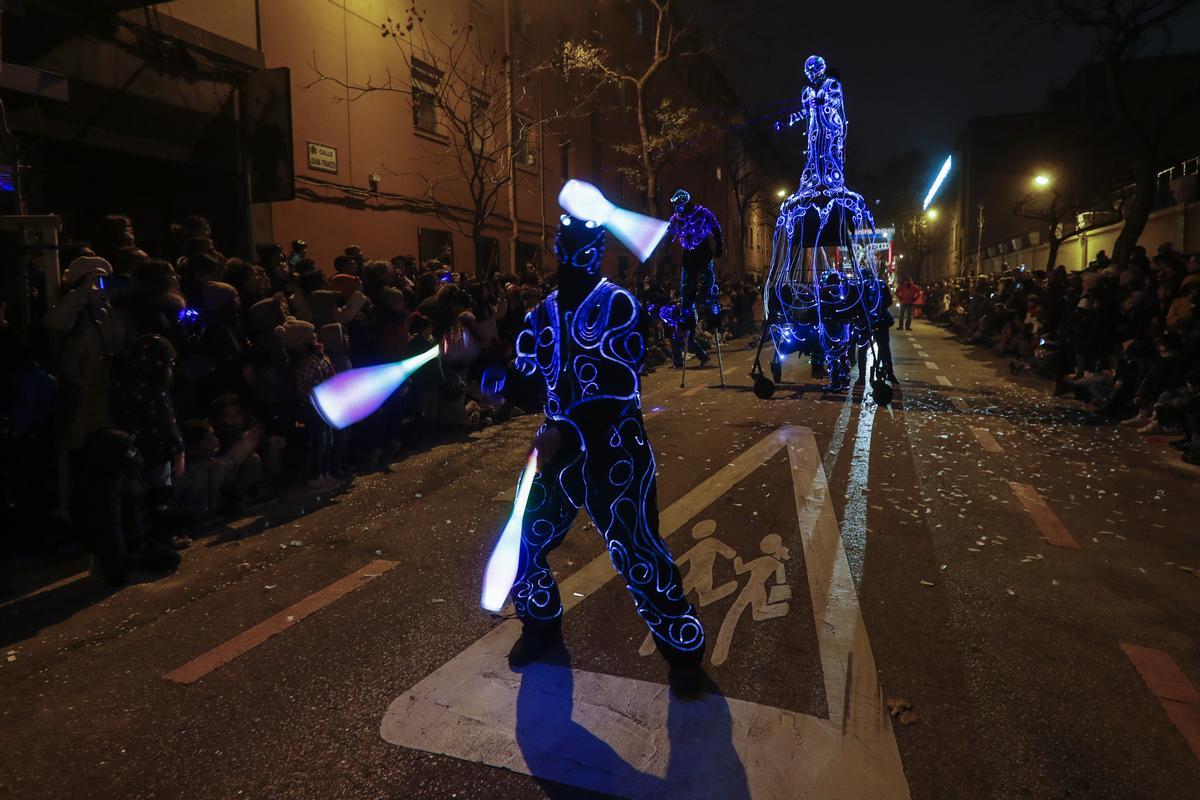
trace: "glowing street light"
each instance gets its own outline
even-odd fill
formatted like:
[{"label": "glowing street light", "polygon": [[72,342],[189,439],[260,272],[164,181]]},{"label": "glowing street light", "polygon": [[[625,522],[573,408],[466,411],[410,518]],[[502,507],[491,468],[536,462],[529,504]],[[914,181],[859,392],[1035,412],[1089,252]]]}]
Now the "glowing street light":
[{"label": "glowing street light", "polygon": [[926,211],[926,216],[928,220],[932,222],[937,220],[939,216],[939,212],[937,208],[931,208]]},{"label": "glowing street light", "polygon": [[1044,173],[1038,173],[1033,179],[1033,183],[1040,188],[1046,188],[1053,182],[1050,176]]},{"label": "glowing street light", "polygon": [[778,199],[783,199],[787,197],[788,193],[786,188],[779,188],[776,193]]}]

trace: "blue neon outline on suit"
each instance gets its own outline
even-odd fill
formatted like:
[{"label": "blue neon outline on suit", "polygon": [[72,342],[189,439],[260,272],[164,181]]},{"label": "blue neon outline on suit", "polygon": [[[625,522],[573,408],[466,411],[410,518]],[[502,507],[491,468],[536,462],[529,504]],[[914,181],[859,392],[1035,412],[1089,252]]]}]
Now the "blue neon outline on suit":
[{"label": "blue neon outline on suit", "polygon": [[[545,621],[557,618],[564,610],[546,557],[566,534],[579,510],[586,509],[605,541],[614,568],[623,575],[637,611],[656,638],[668,648],[681,652],[696,652],[704,646],[703,627],[684,595],[679,574],[669,549],[657,533],[656,462],[643,428],[638,377],[646,349],[639,327],[640,306],[629,292],[601,278],[569,318],[560,308],[557,290],[526,315],[524,328],[516,339],[516,369],[527,375],[541,374],[547,386],[546,423],[561,426],[566,454],[552,474],[540,473],[535,477],[523,525],[521,564],[512,595],[519,617]],[[603,235],[580,250],[566,252],[561,230],[555,249],[560,262],[591,273],[603,252]],[[591,249],[589,256],[578,258],[582,249]]]}]

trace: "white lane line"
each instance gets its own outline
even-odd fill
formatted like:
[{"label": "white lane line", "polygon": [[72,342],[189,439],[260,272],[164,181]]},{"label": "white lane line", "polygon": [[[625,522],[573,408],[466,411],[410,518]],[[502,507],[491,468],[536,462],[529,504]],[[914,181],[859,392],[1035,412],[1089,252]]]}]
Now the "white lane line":
[{"label": "white lane line", "polygon": [[997,454],[1004,454],[1004,449],[994,437],[990,431],[984,428],[972,427],[971,430],[974,434],[980,445],[985,451]]},{"label": "white lane line", "polygon": [[[504,655],[519,633],[519,623],[509,620],[496,628],[391,703],[380,725],[381,736],[392,744],[486,764],[594,791],[639,798],[871,798],[907,800],[909,791],[891,723],[883,705],[876,669],[815,439],[810,429],[789,426],[774,432],[672,506],[661,517],[664,536],[677,529],[786,446],[830,716],[826,719],[736,699],[710,695],[692,703],[673,700],[664,685],[538,663],[515,675],[504,663]],[[601,561],[605,574],[572,575],[560,588],[568,609],[580,602],[573,591],[595,589],[615,576],[605,553],[581,572]]]},{"label": "white lane line", "polygon": [[924,365],[928,368],[935,371],[939,369],[938,365],[934,362],[929,360],[925,360]]},{"label": "white lane line", "polygon": [[949,379],[945,376],[940,374],[935,376],[937,381],[944,386],[948,387],[952,385]]},{"label": "white lane line", "polygon": [[[861,581],[865,557],[867,530],[867,493],[873,428],[876,406],[868,403],[868,398],[865,392],[858,409],[858,417],[846,491],[846,502],[843,510],[842,543],[846,550],[856,588]],[[874,365],[874,355],[868,350],[867,357],[867,374]]]}]

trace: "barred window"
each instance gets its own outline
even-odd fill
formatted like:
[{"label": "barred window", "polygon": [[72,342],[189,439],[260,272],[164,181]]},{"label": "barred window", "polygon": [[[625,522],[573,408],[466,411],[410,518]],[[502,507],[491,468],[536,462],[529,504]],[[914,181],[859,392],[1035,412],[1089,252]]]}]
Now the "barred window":
[{"label": "barred window", "polygon": [[412,59],[412,107],[414,129],[438,135],[442,134],[439,123],[437,90],[443,75],[438,69],[416,59]]},{"label": "barred window", "polygon": [[529,117],[518,113],[514,115],[513,130],[514,137],[513,150],[513,157],[516,165],[524,168],[535,169],[538,164],[538,155],[533,120]]}]

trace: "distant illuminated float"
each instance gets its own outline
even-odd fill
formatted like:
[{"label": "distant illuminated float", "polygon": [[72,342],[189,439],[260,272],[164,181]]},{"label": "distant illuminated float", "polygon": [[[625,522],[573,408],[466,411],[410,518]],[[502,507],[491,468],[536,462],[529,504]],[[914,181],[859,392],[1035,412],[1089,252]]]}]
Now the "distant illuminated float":
[{"label": "distant illuminated float", "polygon": [[[875,256],[876,238],[873,218],[863,197],[845,186],[844,152],[847,127],[841,81],[827,74],[825,60],[814,54],[803,66],[809,84],[803,89],[801,109],[776,126],[777,131],[804,122],[807,127],[806,161],[799,188],[782,202],[777,221],[772,260],[763,291],[767,330],[775,349],[771,372],[776,382],[780,379],[782,357],[800,351],[822,361],[828,372],[829,389],[839,391],[848,388],[850,363],[855,347],[871,346],[873,330],[887,310],[882,305],[883,285],[876,272]],[[765,397],[772,393],[775,385],[763,375],[758,355],[752,370],[756,393]]]}]

